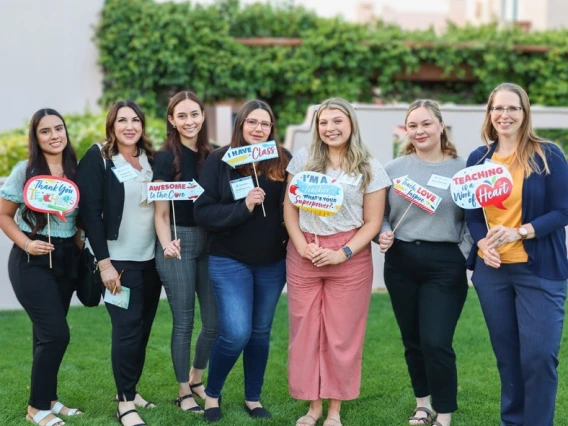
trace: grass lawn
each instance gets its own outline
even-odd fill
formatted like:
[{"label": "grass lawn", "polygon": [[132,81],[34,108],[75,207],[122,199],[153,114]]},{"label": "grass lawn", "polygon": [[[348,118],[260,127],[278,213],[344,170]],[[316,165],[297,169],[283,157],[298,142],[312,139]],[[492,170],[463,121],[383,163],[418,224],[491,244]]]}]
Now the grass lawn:
[{"label": "grass lawn", "polygon": [[[364,354],[361,396],[357,400],[344,403],[342,413],[345,426],[374,426],[407,425],[406,419],[414,407],[414,400],[406,370],[401,341],[387,294],[374,294],[370,311]],[[83,417],[67,420],[69,426],[118,424],[113,416],[116,405],[110,401],[115,392],[110,363],[110,320],[104,307],[90,308],[79,307],[70,309],[69,318],[72,340],[65,357],[59,377],[59,398],[68,405],[81,407],[86,413]],[[453,426],[499,425],[499,384],[497,372],[486,329],[476,294],[471,290],[457,331],[455,344],[458,360],[460,409],[454,417]],[[26,403],[28,398],[31,363],[31,328],[29,320],[23,311],[0,311],[0,425],[30,425],[24,419]],[[167,303],[162,300],[150,340],[145,370],[138,390],[145,396],[159,406],[154,410],[141,409],[142,418],[151,426],[206,424],[199,415],[181,412],[172,402],[177,391],[170,355],[171,316]],[[261,423],[273,425],[294,425],[295,419],[306,413],[308,403],[292,400],[288,394],[286,374],[288,328],[287,323],[287,298],[283,296],[279,304],[272,335],[272,342],[262,401],[275,417],[272,421]],[[251,425],[259,423],[250,419],[243,411],[242,368],[240,362],[229,377],[224,390],[223,419],[220,425]],[[561,378],[558,399],[555,425],[568,425],[568,403],[566,333],[564,334],[560,370]]]}]

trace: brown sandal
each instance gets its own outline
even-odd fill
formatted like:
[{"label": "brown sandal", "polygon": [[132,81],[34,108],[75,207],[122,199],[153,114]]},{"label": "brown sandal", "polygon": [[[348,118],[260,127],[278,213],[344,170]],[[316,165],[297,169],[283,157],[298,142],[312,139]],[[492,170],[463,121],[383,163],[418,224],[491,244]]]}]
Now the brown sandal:
[{"label": "brown sandal", "polygon": [[[415,424],[419,425],[423,425],[430,424],[435,417],[435,413],[431,410],[425,407],[417,407],[414,411],[412,416],[408,418],[408,422],[412,421],[421,422]],[[416,413],[420,411],[426,413],[427,417],[416,417]]]}]

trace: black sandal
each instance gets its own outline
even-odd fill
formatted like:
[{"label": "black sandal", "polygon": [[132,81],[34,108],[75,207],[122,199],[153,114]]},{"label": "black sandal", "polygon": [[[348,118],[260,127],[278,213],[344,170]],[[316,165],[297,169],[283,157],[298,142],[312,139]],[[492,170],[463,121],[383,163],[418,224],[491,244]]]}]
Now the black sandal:
[{"label": "black sandal", "polygon": [[186,409],[182,409],[181,406],[182,401],[191,398],[193,401],[194,399],[192,394],[188,394],[183,396],[178,396],[178,398],[174,400],[175,405],[184,411],[198,412],[201,413],[203,412],[202,408],[196,403],[197,405],[193,407]]},{"label": "black sandal", "polygon": [[[422,423],[417,423],[417,425],[425,425],[430,424],[435,417],[435,413],[431,410],[425,407],[417,407],[414,411],[412,416],[408,418],[409,423],[411,421],[421,422]],[[426,413],[427,417],[416,417],[416,413],[420,411]]]},{"label": "black sandal", "polygon": [[193,395],[201,399],[203,399],[198,393],[193,390],[195,388],[197,388],[201,386],[205,386],[203,384],[203,382],[201,382],[194,384],[190,384],[189,386],[191,391]]},{"label": "black sandal", "polygon": [[[129,410],[124,413],[120,414],[120,411],[117,409],[116,415],[117,419],[122,426],[123,424],[121,419],[126,416],[137,412],[135,409]],[[146,423],[140,423],[138,424],[132,426],[147,426]]]}]

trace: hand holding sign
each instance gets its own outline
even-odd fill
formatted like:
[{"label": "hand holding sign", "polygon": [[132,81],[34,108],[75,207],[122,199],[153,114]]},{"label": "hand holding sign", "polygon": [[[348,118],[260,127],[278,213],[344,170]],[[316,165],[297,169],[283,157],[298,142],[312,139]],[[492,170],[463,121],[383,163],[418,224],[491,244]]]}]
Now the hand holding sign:
[{"label": "hand holding sign", "polygon": [[[343,187],[337,180],[323,174],[317,172],[305,171],[295,175],[291,181],[288,190],[288,196],[293,205],[301,209],[315,214],[321,216],[330,216],[336,213],[341,208],[344,197]],[[319,246],[316,234],[315,236],[316,244]]]},{"label": "hand holding sign", "polygon": [[[453,176],[450,188],[454,202],[460,207],[467,209],[483,208],[492,205],[505,211],[506,207],[502,203],[512,194],[513,181],[510,173],[506,166],[488,161],[482,165],[478,165],[466,168],[458,172]],[[485,218],[488,229],[487,217]],[[485,208],[483,212],[485,216]]]},{"label": "hand holding sign", "polygon": [[290,184],[288,192],[289,199],[294,205],[303,210],[314,213],[320,216],[329,216],[335,214],[342,206],[344,195],[342,186],[334,179],[321,173],[313,172],[300,172],[294,176]]},{"label": "hand holding sign", "polygon": [[[78,204],[79,200],[79,190],[75,183],[67,179],[48,175],[40,175],[29,179],[24,187],[23,196],[26,206],[31,210],[42,213],[47,213],[48,237],[49,244],[51,244],[50,225],[50,214],[54,214],[63,222],[67,221],[65,216],[74,211]],[[49,251],[50,261],[50,269],[52,266],[51,251]]]},{"label": "hand holding sign", "polygon": [[441,197],[418,184],[406,176],[399,177],[393,180],[393,186],[395,193],[410,201],[409,205],[392,232],[394,233],[400,224],[412,205],[416,205],[430,214],[434,214],[442,199]]},{"label": "hand holding sign", "polygon": [[195,202],[204,191],[204,189],[193,179],[192,181],[182,182],[154,182],[148,184],[148,202],[159,201],[171,201],[171,205],[174,224],[174,235],[176,241],[177,239],[177,229],[175,221],[175,212],[174,201],[191,201]]},{"label": "hand holding sign", "polygon": [[[253,144],[235,148],[229,148],[222,158],[222,160],[234,168],[241,165],[252,163],[257,185],[259,188],[258,176],[256,170],[255,162],[263,161],[279,157],[277,146],[275,141],[269,141],[263,143]],[[263,203],[261,203],[264,215],[266,218],[266,214]]]}]

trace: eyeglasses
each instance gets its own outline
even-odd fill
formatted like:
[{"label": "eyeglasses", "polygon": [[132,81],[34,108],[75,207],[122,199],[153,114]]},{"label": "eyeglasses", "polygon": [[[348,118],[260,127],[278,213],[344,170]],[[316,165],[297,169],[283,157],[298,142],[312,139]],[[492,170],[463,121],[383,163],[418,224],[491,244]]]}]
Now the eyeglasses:
[{"label": "eyeglasses", "polygon": [[511,106],[507,108],[502,107],[498,106],[499,107],[490,107],[490,111],[496,114],[497,114],[501,115],[506,112],[509,114],[516,114],[522,111],[524,107],[516,106]]},{"label": "eyeglasses", "polygon": [[272,127],[273,123],[265,121],[260,121],[256,119],[251,118],[247,118],[246,120],[245,118],[245,122],[250,129],[256,129],[259,124],[260,124],[262,130],[265,131],[269,131]]}]

